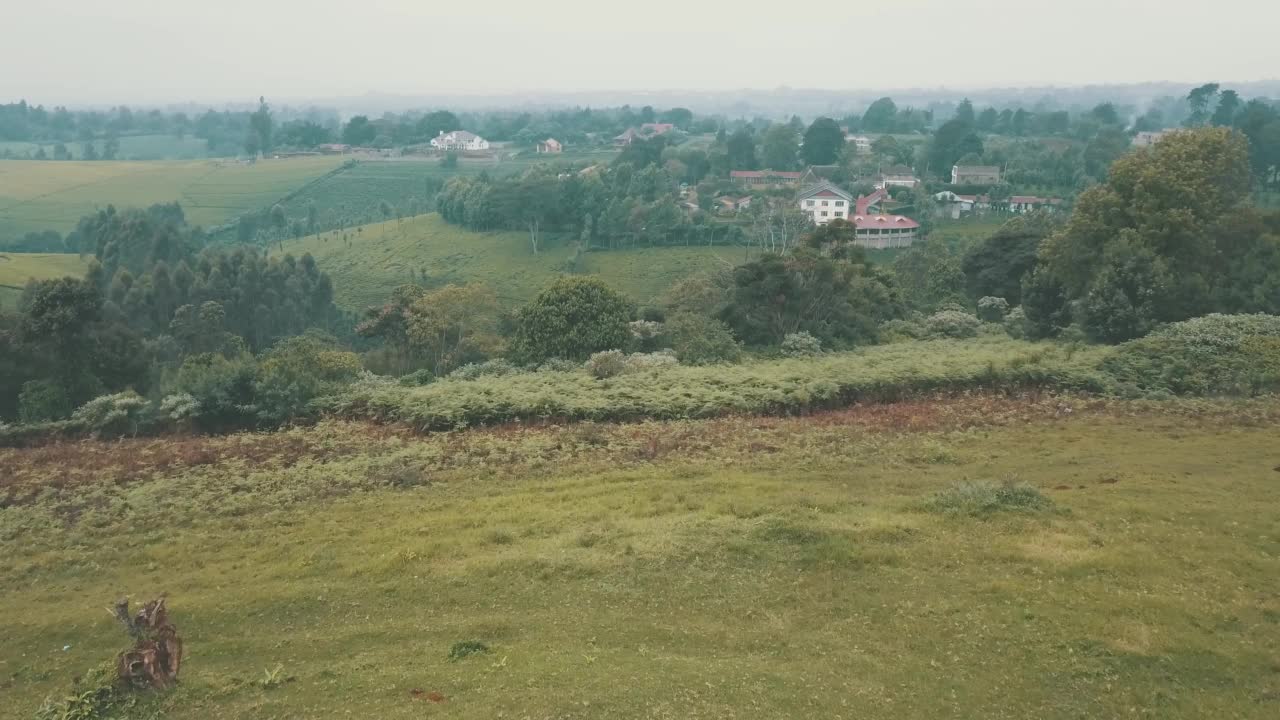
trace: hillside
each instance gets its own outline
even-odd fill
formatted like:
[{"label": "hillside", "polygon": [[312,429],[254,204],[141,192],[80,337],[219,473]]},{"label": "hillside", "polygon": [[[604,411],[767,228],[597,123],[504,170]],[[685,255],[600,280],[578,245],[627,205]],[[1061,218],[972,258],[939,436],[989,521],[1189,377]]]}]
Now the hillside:
[{"label": "hillside", "polygon": [[48,254],[0,253],[0,309],[11,309],[28,281],[33,278],[40,280],[69,276],[83,276],[87,261],[73,254]]},{"label": "hillside", "polygon": [[[481,282],[492,286],[503,301],[514,306],[528,300],[565,269],[574,252],[566,243],[549,244],[534,256],[526,234],[518,232],[477,233],[448,224],[434,213],[401,220],[390,220],[347,231],[349,243],[338,233],[331,232],[284,243],[284,251],[298,256],[308,251],[332,277],[339,305],[354,311],[382,302],[394,287],[419,279],[424,271],[430,285]],[[677,280],[693,273],[742,261],[742,248],[701,248],[663,247],[631,250],[585,253],[579,273],[596,274],[640,303],[650,301]]]},{"label": "hillside", "polygon": [[142,207],[161,202],[181,202],[190,223],[208,226],[223,223],[248,210],[261,209],[339,166],[340,158],[314,157],[264,161],[252,165],[229,160],[132,162],[124,161],[64,162],[11,160],[0,161],[0,241],[31,231],[54,230],[64,233],[72,229],[81,216],[112,203],[118,207]]},{"label": "hillside", "polygon": [[401,428],[329,421],[273,433],[69,443],[0,454],[0,584],[3,588],[0,718],[31,718],[44,698],[85,692],[73,682],[129,644],[119,625],[102,609],[125,594],[140,602],[163,592],[187,653],[176,690],[145,696],[129,717],[200,718],[752,718],[1274,718],[1276,705],[1278,585],[1273,401],[1158,403],[978,397],[855,408],[794,418],[746,418],[623,425],[544,425],[420,435]]}]

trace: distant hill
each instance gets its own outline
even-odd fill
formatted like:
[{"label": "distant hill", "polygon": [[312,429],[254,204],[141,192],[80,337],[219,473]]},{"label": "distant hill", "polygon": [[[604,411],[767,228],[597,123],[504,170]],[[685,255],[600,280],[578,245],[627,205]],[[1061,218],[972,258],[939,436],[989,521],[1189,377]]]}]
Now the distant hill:
[{"label": "distant hill", "polygon": [[[382,302],[397,285],[420,281],[432,286],[479,281],[491,285],[503,303],[513,307],[527,301],[555,277],[567,271],[575,252],[569,243],[550,243],[534,256],[526,235],[518,232],[475,232],[450,225],[434,213],[398,221],[392,220],[346,231],[328,232],[283,244],[285,252],[298,256],[308,251],[332,278],[338,305],[357,311]],[[743,261],[743,247],[658,247],[629,250],[588,252],[581,256],[576,273],[597,275],[641,304],[650,302],[674,282],[693,273]]]}]

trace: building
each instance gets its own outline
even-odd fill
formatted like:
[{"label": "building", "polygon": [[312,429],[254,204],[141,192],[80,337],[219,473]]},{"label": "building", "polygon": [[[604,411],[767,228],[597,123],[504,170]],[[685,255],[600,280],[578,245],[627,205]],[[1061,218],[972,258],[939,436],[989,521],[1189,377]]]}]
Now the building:
[{"label": "building", "polygon": [[554,154],[561,153],[563,150],[561,143],[553,138],[550,138],[538,143],[536,147],[536,153],[550,153]]},{"label": "building", "polygon": [[963,214],[972,212],[977,205],[979,196],[958,194],[951,191],[943,191],[934,195],[934,199],[939,203],[937,214],[957,219]]},{"label": "building", "polygon": [[1009,211],[1016,213],[1027,213],[1040,210],[1054,211],[1063,202],[1058,198],[1046,198],[1034,196],[1011,196],[1007,203]]},{"label": "building", "polygon": [[800,209],[810,216],[815,225],[823,225],[835,219],[847,219],[853,204],[853,196],[829,182],[822,182],[808,188],[800,193],[797,200]]},{"label": "building", "polygon": [[722,214],[732,214],[746,209],[750,207],[752,200],[751,196],[744,196],[736,197],[727,195],[716,197],[714,200],[717,210]]},{"label": "building", "polygon": [[474,134],[464,130],[456,130],[446,133],[441,131],[438,136],[429,142],[432,147],[441,150],[455,150],[470,151],[487,150],[491,147],[488,141]]},{"label": "building", "polygon": [[317,147],[318,151],[323,154],[327,154],[331,155],[336,154],[344,154],[350,150],[350,146],[338,143],[332,143],[328,144],[322,144]]},{"label": "building", "polygon": [[999,166],[967,166],[957,165],[952,168],[951,185],[995,185],[1000,183],[1001,173]]},{"label": "building", "polygon": [[635,141],[644,139],[638,131],[634,128],[629,128],[613,139],[613,145],[620,147],[624,147],[630,145]]},{"label": "building", "polygon": [[1158,131],[1147,131],[1139,132],[1133,137],[1132,144],[1133,147],[1150,147],[1176,130],[1170,129],[1165,129]]},{"label": "building", "polygon": [[852,135],[846,134],[845,139],[847,144],[853,144],[855,151],[859,154],[867,154],[871,153],[873,140],[869,137],[864,135]]},{"label": "building", "polygon": [[884,214],[878,210],[881,203],[889,198],[888,190],[881,188],[866,196],[859,197],[854,204],[855,215],[849,220],[855,226],[855,243],[861,247],[872,249],[907,247],[911,246],[918,236],[920,226],[918,222],[905,216]]},{"label": "building", "polygon": [[767,170],[730,170],[730,180],[736,184],[746,187],[761,188],[792,186],[797,186],[800,182],[802,173],[796,172]]},{"label": "building", "polygon": [[874,188],[883,189],[889,187],[906,187],[913,188],[920,184],[920,180],[915,176],[913,171],[909,166],[898,165],[883,169],[875,179]]},{"label": "building", "polygon": [[640,128],[640,134],[650,137],[661,135],[674,130],[674,125],[670,123],[643,123]]}]

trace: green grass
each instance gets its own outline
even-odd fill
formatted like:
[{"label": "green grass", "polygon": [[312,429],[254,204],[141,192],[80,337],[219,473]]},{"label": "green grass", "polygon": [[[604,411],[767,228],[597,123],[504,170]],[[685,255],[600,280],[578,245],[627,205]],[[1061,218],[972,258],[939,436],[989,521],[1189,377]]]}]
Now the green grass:
[{"label": "green grass", "polygon": [[[186,648],[180,686],[150,702],[159,717],[210,720],[253,717],[824,718],[1273,718],[1280,703],[1280,574],[1274,441],[1275,401],[1197,406],[977,399],[880,407],[802,418],[523,428],[423,436],[351,423],[222,438],[73,443],[32,450],[0,450],[0,476],[10,492],[0,510],[1,718],[29,718],[44,697],[68,692],[75,678],[125,647],[125,636],[103,609],[124,593],[141,600],[163,591]],[[1053,513],[1000,512],[978,517],[927,512],[920,505],[960,481],[1014,478],[1054,500]],[[419,483],[398,488],[385,480],[386,467],[417,467]]]},{"label": "green grass", "polygon": [[230,161],[130,162],[122,161],[104,162],[0,161],[0,241],[31,231],[48,230],[71,231],[80,217],[112,203],[118,207],[143,207],[160,202],[181,202],[189,222],[209,227],[228,221],[246,211],[264,207],[340,165],[340,158],[298,158],[263,161],[253,165]]},{"label": "green grass", "polygon": [[63,254],[10,253],[0,251],[0,309],[12,309],[26,284],[32,278],[39,280],[52,279],[67,276],[82,277],[88,263],[77,255]]},{"label": "green grass", "polygon": [[[284,243],[284,250],[297,256],[309,251],[333,280],[338,304],[354,311],[383,302],[394,287],[413,281],[410,274],[425,271],[431,284],[482,282],[491,286],[505,304],[513,306],[526,302],[564,270],[574,251],[567,243],[549,240],[536,256],[532,251],[527,234],[519,232],[474,232],[446,223],[435,213],[362,226],[359,232],[348,230],[349,248],[341,230]],[[741,249],[664,247],[630,250],[586,253],[580,272],[597,275],[638,302],[649,302],[682,276],[741,260]]]}]

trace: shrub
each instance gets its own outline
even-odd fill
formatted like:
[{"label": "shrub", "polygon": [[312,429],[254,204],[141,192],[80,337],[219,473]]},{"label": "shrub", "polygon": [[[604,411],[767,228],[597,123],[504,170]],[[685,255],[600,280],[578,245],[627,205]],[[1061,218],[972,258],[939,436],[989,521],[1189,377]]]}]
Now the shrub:
[{"label": "shrub", "polygon": [[537,369],[540,372],[575,372],[579,370],[581,365],[572,361],[558,358],[551,358],[539,365]]},{"label": "shrub", "polygon": [[711,317],[689,313],[680,313],[671,317],[665,325],[666,334],[679,362],[688,365],[704,365],[738,361],[741,356],[741,347],[726,324]]},{"label": "shrub", "polygon": [[207,353],[188,357],[180,367],[173,388],[175,392],[191,396],[199,403],[199,411],[194,418],[197,425],[206,430],[220,430],[252,424],[257,411],[254,401],[254,383],[258,365],[251,356],[241,355],[231,358],[215,353]]},{"label": "shrub", "polygon": [[485,377],[498,377],[521,372],[519,368],[504,358],[498,358],[479,363],[470,363],[455,370],[448,375],[449,379],[466,380],[474,380]]},{"label": "shrub", "polygon": [[334,349],[332,339],[311,335],[303,335],[282,340],[263,356],[254,386],[258,417],[273,425],[310,415],[310,402],[319,396],[335,392],[363,371],[357,354]]},{"label": "shrub", "polygon": [[1053,508],[1053,501],[1031,485],[1007,480],[999,484],[987,481],[964,481],[953,485],[937,493],[925,503],[925,509],[941,514],[986,517],[999,512],[1038,512]]},{"label": "shrub", "polygon": [[584,360],[593,353],[625,346],[630,337],[628,326],[633,310],[632,303],[596,277],[561,277],[518,312],[512,350],[519,361],[536,363],[555,357]]},{"label": "shrub", "polygon": [[793,358],[812,357],[821,353],[822,349],[820,340],[806,331],[787,334],[782,341],[780,348],[783,356]]},{"label": "shrub", "polygon": [[1021,307],[1014,307],[1006,316],[1003,322],[1004,331],[1012,338],[1017,339],[1022,339],[1027,336],[1026,319],[1024,311]]},{"label": "shrub", "polygon": [[71,400],[62,385],[52,380],[35,380],[23,383],[19,398],[19,420],[25,424],[44,422],[65,418],[71,414],[72,408]]},{"label": "shrub", "polygon": [[679,364],[677,357],[670,350],[651,353],[634,353],[626,357],[626,367],[625,372],[634,372],[655,371],[673,367]]},{"label": "shrub", "polygon": [[165,419],[179,423],[192,421],[198,416],[200,408],[199,401],[193,396],[187,393],[177,393],[164,397],[159,407],[159,413]]},{"label": "shrub", "polygon": [[490,652],[489,646],[483,642],[471,640],[472,641],[463,641],[455,643],[451,648],[448,656],[450,660],[457,661],[473,654],[486,654]]},{"label": "shrub", "polygon": [[630,322],[628,326],[631,337],[630,347],[640,352],[651,352],[657,349],[661,340],[664,328],[661,322],[643,319]]},{"label": "shrub", "polygon": [[1003,321],[1009,311],[1009,303],[1004,298],[991,296],[985,296],[978,301],[977,310],[977,315],[982,321],[987,322],[998,323]]},{"label": "shrub", "polygon": [[136,435],[141,424],[146,421],[149,406],[146,400],[133,391],[98,397],[81,406],[73,413],[72,420],[82,425],[85,429],[102,436]]},{"label": "shrub", "polygon": [[608,350],[593,354],[586,363],[586,368],[589,373],[598,379],[604,379],[620,375],[627,370],[627,356],[619,350]]},{"label": "shrub", "polygon": [[922,339],[928,336],[928,332],[921,323],[909,320],[896,319],[885,322],[879,327],[883,342],[902,342],[900,341]]},{"label": "shrub", "polygon": [[1280,390],[1280,316],[1260,314],[1250,315],[1228,315],[1214,314],[1169,325],[1143,338],[1122,344],[1102,365],[1102,369],[1111,375],[1131,394],[1162,393],[1206,395],[1249,395]]},{"label": "shrub", "polygon": [[423,368],[402,376],[397,379],[398,385],[409,387],[420,386],[428,384],[435,380],[435,374],[429,369]]},{"label": "shrub", "polygon": [[929,316],[926,320],[926,329],[930,336],[938,338],[971,338],[976,336],[980,325],[979,319],[975,316],[968,313],[951,310],[945,310]]}]

